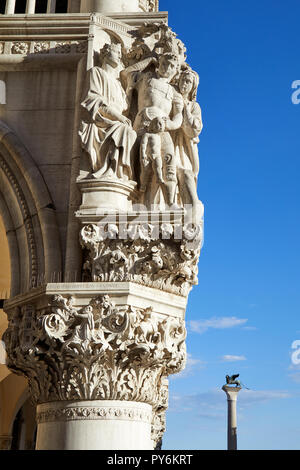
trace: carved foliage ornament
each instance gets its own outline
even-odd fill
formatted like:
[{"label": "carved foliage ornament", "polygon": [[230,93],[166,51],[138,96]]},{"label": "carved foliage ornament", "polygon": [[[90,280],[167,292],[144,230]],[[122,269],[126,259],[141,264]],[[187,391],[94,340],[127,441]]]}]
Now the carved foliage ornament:
[{"label": "carved foliage ornament", "polygon": [[124,400],[145,402],[157,407],[163,398],[161,388],[167,375],[178,372],[184,368],[186,357],[185,342],[186,332],[183,320],[171,317],[164,319],[153,313],[151,309],[137,309],[130,306],[116,307],[107,295],[93,298],[86,307],[79,309],[73,307],[73,299],[57,295],[52,298],[48,308],[38,311],[29,305],[22,307],[21,316],[18,309],[9,315],[9,326],[4,335],[8,358],[8,367],[28,378],[32,396],[37,403],[64,400]]},{"label": "carved foliage ornament", "polygon": [[[101,227],[91,224],[83,227],[80,236],[81,246],[86,250],[85,261],[83,267],[83,281],[131,281],[152,287],[172,292],[181,295],[187,295],[192,285],[197,285],[197,265],[200,252],[202,231],[200,226],[195,228],[191,235],[187,227],[183,232],[183,239],[177,241],[174,236],[174,229],[171,224],[163,224],[160,229],[160,238],[155,238],[153,234],[155,227],[149,224],[128,226],[126,239],[120,239],[121,232],[117,225],[108,224],[106,231]],[[190,236],[195,236],[192,242]]]}]

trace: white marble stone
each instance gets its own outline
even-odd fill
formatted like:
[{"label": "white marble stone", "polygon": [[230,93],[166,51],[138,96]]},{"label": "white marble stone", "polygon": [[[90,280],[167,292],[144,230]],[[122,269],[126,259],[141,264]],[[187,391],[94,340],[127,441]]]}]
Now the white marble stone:
[{"label": "white marble stone", "polygon": [[238,393],[241,389],[241,387],[235,387],[224,385],[222,388],[225,393],[226,393],[228,406],[228,411],[227,434],[227,442],[228,450],[237,450],[237,411],[236,407],[237,403],[237,397]]},{"label": "white marble stone", "polygon": [[38,427],[36,449],[41,450],[150,450],[154,448],[151,439],[152,408],[149,404],[128,401],[108,400],[92,400],[94,401],[56,402],[42,404],[37,407],[37,415]]}]

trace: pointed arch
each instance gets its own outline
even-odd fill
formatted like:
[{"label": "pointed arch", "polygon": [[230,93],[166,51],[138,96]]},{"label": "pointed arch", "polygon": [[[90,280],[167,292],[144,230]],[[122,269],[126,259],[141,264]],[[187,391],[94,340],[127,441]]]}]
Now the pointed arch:
[{"label": "pointed arch", "polygon": [[11,128],[4,122],[0,120],[0,212],[4,222],[10,251],[12,279],[11,288],[11,297],[23,292],[39,283],[46,282],[50,279],[51,273],[62,271],[62,259],[59,234],[54,204],[42,174],[28,151]]}]

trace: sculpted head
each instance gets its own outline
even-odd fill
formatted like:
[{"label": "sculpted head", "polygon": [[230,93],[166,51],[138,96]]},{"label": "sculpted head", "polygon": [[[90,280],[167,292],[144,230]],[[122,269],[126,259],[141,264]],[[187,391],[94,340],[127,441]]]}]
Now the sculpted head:
[{"label": "sculpted head", "polygon": [[113,44],[105,44],[101,50],[100,53],[99,61],[101,66],[106,63],[107,63],[113,67],[117,67],[121,63],[122,57],[122,53],[121,44],[117,44],[111,43]]},{"label": "sculpted head", "polygon": [[174,76],[176,75],[178,68],[178,59],[176,55],[171,53],[165,53],[167,54],[162,54],[159,59],[159,62],[157,71],[159,76],[163,78],[167,78],[169,82],[170,81],[171,81]]},{"label": "sculpted head", "polygon": [[199,83],[199,78],[198,74],[191,69],[186,69],[188,70],[183,71],[180,76],[179,79],[179,90],[183,97],[189,99],[190,101],[194,101],[196,100],[197,90]]}]

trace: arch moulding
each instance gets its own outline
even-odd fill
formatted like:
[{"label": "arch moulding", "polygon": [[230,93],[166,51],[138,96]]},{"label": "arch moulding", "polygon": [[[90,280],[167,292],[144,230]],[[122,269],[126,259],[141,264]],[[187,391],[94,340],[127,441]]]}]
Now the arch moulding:
[{"label": "arch moulding", "polygon": [[0,213],[3,219],[8,240],[11,262],[11,296],[26,292],[31,288],[49,281],[52,272],[62,272],[62,256],[55,208],[47,186],[41,173],[29,152],[11,128],[4,122],[0,120]]}]

